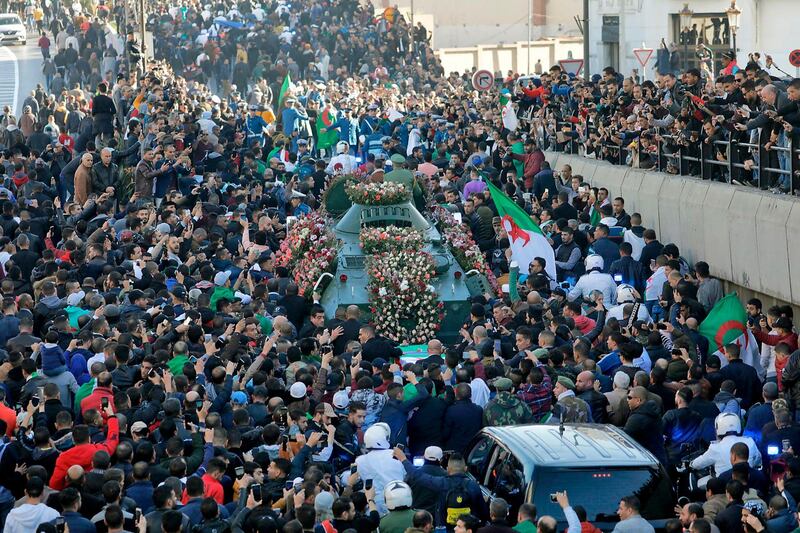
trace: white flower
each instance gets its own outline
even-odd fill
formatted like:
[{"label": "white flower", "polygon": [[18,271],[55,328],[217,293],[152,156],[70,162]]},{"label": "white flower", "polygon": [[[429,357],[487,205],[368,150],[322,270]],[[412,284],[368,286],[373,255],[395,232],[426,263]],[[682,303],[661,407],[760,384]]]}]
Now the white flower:
[{"label": "white flower", "polygon": [[405,291],[408,290],[409,286],[409,284],[407,280],[405,279],[403,279],[400,284],[400,289],[401,291]]},{"label": "white flower", "polygon": [[385,287],[380,287],[378,293],[381,297],[385,297],[387,295],[387,291]]}]

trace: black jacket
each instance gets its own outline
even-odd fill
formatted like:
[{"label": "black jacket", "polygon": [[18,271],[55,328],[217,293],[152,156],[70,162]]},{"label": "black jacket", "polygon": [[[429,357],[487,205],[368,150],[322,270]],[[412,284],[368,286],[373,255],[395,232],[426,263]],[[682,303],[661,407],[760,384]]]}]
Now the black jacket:
[{"label": "black jacket", "polygon": [[372,362],[377,358],[381,358],[387,361],[391,359],[398,358],[402,353],[400,349],[395,347],[387,340],[381,337],[373,337],[365,342],[362,346],[362,357],[364,361]]},{"label": "black jacket", "polygon": [[714,522],[721,531],[727,533],[744,533],[744,531],[741,520],[743,505],[743,501],[735,501],[729,503],[727,507],[717,515]]},{"label": "black jacket", "polygon": [[742,399],[741,403],[743,408],[747,409],[756,401],[760,398],[762,384],[755,369],[737,358],[720,370],[719,373],[723,380],[733,380],[736,385],[736,396]]},{"label": "black jacket", "polygon": [[663,245],[658,240],[654,240],[643,247],[639,260],[646,272],[650,272],[650,262],[662,253]]},{"label": "black jacket", "polygon": [[624,427],[624,431],[641,445],[653,454],[662,464],[666,464],[666,454],[664,446],[663,427],[660,410],[654,401],[646,401],[631,413]]},{"label": "black jacket", "polygon": [[607,397],[603,394],[592,389],[581,392],[577,397],[585,401],[588,405],[591,411],[593,423],[608,423],[608,413],[606,408],[609,404]]},{"label": "black jacket", "polygon": [[408,422],[407,428],[409,440],[409,447],[413,456],[423,456],[425,449],[429,446],[439,446],[441,442],[442,427],[447,405],[442,399],[431,396],[422,402],[416,411]]},{"label": "black jacket", "polygon": [[462,453],[474,435],[478,433],[483,426],[483,410],[469,400],[456,400],[453,404],[449,406],[445,414],[443,423],[442,434],[443,449],[455,451]]},{"label": "black jacket", "polygon": [[[438,492],[421,483],[417,480],[412,478],[409,484],[412,490],[413,498],[413,508],[419,510],[426,510],[435,517],[440,496]],[[447,475],[446,470],[437,464],[426,461],[424,465],[419,468],[419,471],[432,476],[443,477]]]}]

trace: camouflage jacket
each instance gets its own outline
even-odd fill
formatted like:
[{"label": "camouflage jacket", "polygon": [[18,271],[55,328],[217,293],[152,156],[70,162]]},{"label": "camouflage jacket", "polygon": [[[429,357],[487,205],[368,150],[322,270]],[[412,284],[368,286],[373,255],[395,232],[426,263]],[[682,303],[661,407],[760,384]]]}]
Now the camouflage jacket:
[{"label": "camouflage jacket", "polygon": [[524,402],[511,392],[504,391],[497,393],[496,397],[487,404],[484,410],[484,425],[489,426],[502,426],[531,423],[534,421],[530,408]]},{"label": "camouflage jacket", "polygon": [[570,390],[570,393],[563,393],[554,407],[553,412],[553,419],[557,420],[561,419],[565,423],[582,423],[591,422],[590,411],[587,403],[583,400],[577,397]]}]

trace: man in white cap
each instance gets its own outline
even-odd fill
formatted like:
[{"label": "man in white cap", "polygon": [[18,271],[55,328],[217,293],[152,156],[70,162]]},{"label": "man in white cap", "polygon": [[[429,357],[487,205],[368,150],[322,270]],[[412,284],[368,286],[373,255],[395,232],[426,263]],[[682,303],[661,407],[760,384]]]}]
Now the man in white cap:
[{"label": "man in white cap", "polygon": [[238,291],[238,289],[243,280],[243,275],[239,275],[232,287],[230,282],[231,272],[229,271],[217,272],[214,278],[214,283],[215,287],[210,299],[210,307],[213,311],[217,311],[217,302],[223,298],[232,302],[236,300],[241,301],[247,297],[249,301],[249,296]]}]

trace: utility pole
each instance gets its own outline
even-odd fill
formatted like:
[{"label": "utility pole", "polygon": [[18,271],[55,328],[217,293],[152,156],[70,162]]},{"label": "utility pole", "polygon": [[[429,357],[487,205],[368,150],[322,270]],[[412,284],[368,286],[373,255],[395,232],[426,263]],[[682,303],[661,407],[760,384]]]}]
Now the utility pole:
[{"label": "utility pole", "polygon": [[589,57],[590,51],[590,41],[589,18],[589,0],[583,0],[583,47],[584,63],[583,67],[584,71],[584,79],[588,79],[591,77],[590,68],[590,61]]},{"label": "utility pole", "polygon": [[145,41],[146,34],[145,21],[146,23],[145,8],[145,0],[139,0],[140,33],[141,44],[142,58],[142,72],[146,72],[146,61],[147,53]]},{"label": "utility pole", "polygon": [[528,15],[527,26],[528,35],[527,36],[527,66],[526,75],[530,75],[531,72],[530,55],[531,50],[532,30],[531,26],[532,22],[532,4],[533,0],[527,0]]}]

